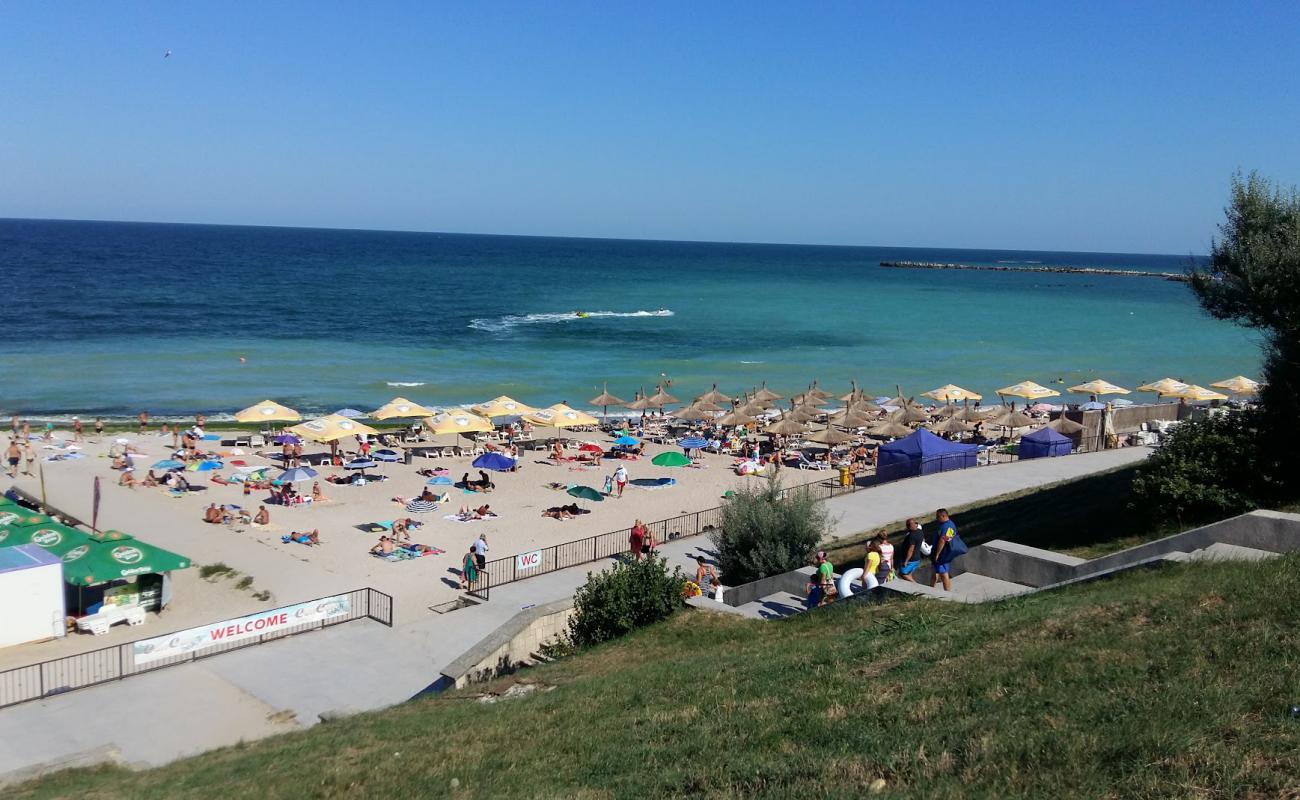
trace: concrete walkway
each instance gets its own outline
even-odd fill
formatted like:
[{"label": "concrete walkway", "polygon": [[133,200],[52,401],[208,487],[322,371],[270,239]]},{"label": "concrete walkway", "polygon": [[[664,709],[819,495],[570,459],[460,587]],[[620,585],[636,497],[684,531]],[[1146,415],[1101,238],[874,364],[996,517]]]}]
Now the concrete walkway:
[{"label": "concrete walkway", "polygon": [[[111,758],[135,766],[155,766],[209,749],[316,724],[322,712],[371,710],[399,703],[432,688],[442,668],[524,608],[571,596],[590,571],[604,568],[610,562],[597,562],[494,588],[490,601],[443,615],[427,610],[419,620],[390,629],[365,619],[263,645],[238,650],[190,664],[0,710],[0,740],[18,744],[0,750],[0,785],[40,768]],[[835,535],[847,535],[911,515],[931,514],[940,505],[956,506],[1114,468],[1146,457],[1146,448],[1127,449],[943,473],[886,484],[828,501],[835,521]],[[693,574],[696,554],[711,554],[707,535],[664,543],[660,554]],[[123,730],[139,732],[140,711],[148,716],[148,735],[123,735]],[[776,617],[785,609],[768,609]]]}]

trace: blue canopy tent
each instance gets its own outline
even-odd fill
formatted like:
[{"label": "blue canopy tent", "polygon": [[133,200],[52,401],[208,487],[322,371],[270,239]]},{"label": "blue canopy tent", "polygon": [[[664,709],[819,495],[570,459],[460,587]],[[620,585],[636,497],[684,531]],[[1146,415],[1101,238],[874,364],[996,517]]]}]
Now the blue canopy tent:
[{"label": "blue canopy tent", "polygon": [[978,446],[951,442],[921,428],[909,436],[881,446],[878,453],[877,474],[880,480],[889,480],[975,466],[977,462]]},{"label": "blue canopy tent", "polygon": [[1069,455],[1072,451],[1072,439],[1050,428],[1046,427],[1020,438],[1018,451],[1019,459],[1025,459]]}]

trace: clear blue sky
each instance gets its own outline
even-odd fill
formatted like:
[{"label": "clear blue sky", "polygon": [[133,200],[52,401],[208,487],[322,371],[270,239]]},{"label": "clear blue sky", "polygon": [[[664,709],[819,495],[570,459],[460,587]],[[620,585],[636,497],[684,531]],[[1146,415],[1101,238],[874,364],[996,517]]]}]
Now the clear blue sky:
[{"label": "clear blue sky", "polygon": [[1205,251],[1220,219],[1232,171],[1256,169],[1287,184],[1300,183],[1300,3],[951,3],[606,2],[496,3],[186,2],[162,3],[6,2],[0,32],[0,216],[151,220],[590,236],[1187,253]]}]

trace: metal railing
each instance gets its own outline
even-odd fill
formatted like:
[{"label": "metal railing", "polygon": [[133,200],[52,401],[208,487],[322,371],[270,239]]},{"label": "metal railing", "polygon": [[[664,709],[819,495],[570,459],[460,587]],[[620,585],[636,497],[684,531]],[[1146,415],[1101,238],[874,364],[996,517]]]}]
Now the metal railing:
[{"label": "metal railing", "polygon": [[[288,627],[239,641],[210,645],[179,655],[158,659],[145,664],[136,664],[134,646],[140,639],[96,650],[0,671],[0,708],[52,696],[170,667],[367,617],[392,628],[393,612],[393,597],[370,587],[341,593],[349,598],[348,611],[338,616]],[[303,602],[310,603],[328,598],[317,598]],[[152,640],[169,634],[148,637]],[[262,614],[276,611],[269,609]]]}]

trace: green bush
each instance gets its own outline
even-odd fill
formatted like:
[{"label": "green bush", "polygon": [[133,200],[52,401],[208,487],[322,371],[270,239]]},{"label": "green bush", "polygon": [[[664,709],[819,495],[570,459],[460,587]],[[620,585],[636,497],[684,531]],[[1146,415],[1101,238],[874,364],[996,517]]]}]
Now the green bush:
[{"label": "green bush", "polygon": [[569,637],[573,645],[581,647],[614,639],[640,627],[665,619],[684,606],[683,590],[686,580],[679,567],[669,573],[665,559],[652,557],[644,560],[621,562],[609,570],[589,574],[586,584],[578,589],[574,599],[574,613],[569,622]]},{"label": "green bush", "polygon": [[777,478],[773,477],[757,488],[748,486],[741,490],[724,506],[719,529],[710,535],[717,550],[721,576],[726,585],[738,585],[807,566],[818,546],[829,532],[829,516],[824,506],[815,499],[810,491],[801,488],[784,493]]},{"label": "green bush", "polygon": [[1133,483],[1131,507],[1155,521],[1175,520],[1180,523],[1210,522],[1248,511],[1263,504],[1269,488],[1259,475],[1257,414],[1250,412],[1238,412],[1183,422],[1173,430],[1165,444],[1140,467]]}]

